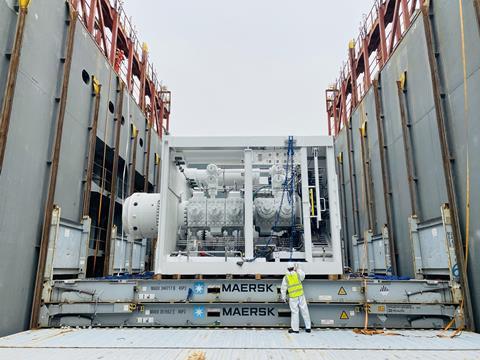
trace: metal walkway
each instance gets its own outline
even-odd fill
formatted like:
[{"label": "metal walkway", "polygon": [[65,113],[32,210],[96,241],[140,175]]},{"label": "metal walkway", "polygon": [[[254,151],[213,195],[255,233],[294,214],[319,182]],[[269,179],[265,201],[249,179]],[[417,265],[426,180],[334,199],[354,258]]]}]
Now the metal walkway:
[{"label": "metal walkway", "polygon": [[466,332],[453,339],[438,337],[439,331],[390,331],[393,335],[378,335],[372,336],[358,335],[348,330],[315,330],[310,334],[302,333],[295,335],[288,334],[286,330],[258,329],[210,329],[75,329],[68,328],[28,331],[0,339],[0,359],[36,359],[61,360],[100,359],[104,360],[117,359],[187,359],[196,352],[204,355],[206,360],[221,359],[361,359],[373,360],[378,359],[480,359],[480,335]]}]

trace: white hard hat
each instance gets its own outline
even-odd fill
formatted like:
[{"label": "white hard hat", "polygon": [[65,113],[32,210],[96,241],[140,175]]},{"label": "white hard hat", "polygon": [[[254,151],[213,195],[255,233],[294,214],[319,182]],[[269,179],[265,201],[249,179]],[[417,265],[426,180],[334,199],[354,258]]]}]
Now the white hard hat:
[{"label": "white hard hat", "polygon": [[293,269],[294,267],[294,263],[292,262],[288,262],[287,267],[287,269]]}]

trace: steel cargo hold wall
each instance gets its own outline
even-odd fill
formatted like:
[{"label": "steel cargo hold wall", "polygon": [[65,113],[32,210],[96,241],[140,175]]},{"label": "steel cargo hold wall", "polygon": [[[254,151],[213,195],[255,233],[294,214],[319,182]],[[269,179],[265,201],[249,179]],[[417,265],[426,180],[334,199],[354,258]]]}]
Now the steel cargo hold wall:
[{"label": "steel cargo hold wall", "polygon": [[[432,3],[434,30],[437,40],[440,65],[440,73],[445,94],[446,115],[451,152],[454,159],[453,168],[460,224],[463,240],[467,241],[466,221],[468,212],[470,217],[468,236],[468,275],[477,329],[480,327],[480,266],[478,259],[480,252],[480,194],[480,165],[478,158],[480,151],[480,124],[477,117],[480,112],[480,40],[477,13],[474,6],[474,0],[463,0],[460,5],[459,1],[437,0]],[[471,209],[467,211],[467,198]],[[462,41],[462,26],[464,35]]]},{"label": "steel cargo hold wall", "polygon": [[[379,115],[372,104],[375,99],[374,84],[351,115],[350,121],[353,155],[348,153],[347,128],[342,129],[335,142],[336,155],[343,154],[343,196],[344,235],[351,248],[352,234],[362,237],[366,227],[364,202],[367,196],[362,178],[363,166],[361,155],[360,129],[363,119],[367,120],[367,141],[375,207],[376,233],[385,222],[387,208],[385,203],[376,118],[380,119],[384,132],[387,165],[386,172],[389,182],[391,194],[392,219],[391,230],[395,243],[398,275],[414,276],[411,241],[409,235],[408,217],[412,215],[411,187],[416,201],[415,212],[421,222],[441,217],[440,206],[448,201],[437,122],[423,14],[419,14],[378,76]],[[469,216],[471,220],[468,233],[469,251],[469,278],[476,322],[480,324],[480,267],[474,259],[479,253],[480,222],[480,203],[475,200],[480,198],[480,166],[477,160],[479,150],[480,126],[476,118],[480,110],[480,56],[480,43],[479,28],[473,0],[454,1],[448,0],[433,0],[431,8],[433,27],[443,95],[446,106],[445,118],[447,123],[448,140],[453,158],[452,162],[462,237],[466,242],[467,197],[470,201]],[[348,160],[352,156],[353,180],[356,184],[357,197],[352,199]],[[410,163],[414,180],[410,188],[407,167],[407,152],[411,157]],[[406,131],[402,127],[401,106],[405,112]],[[405,151],[404,134],[406,134],[409,151]],[[357,215],[360,226],[355,230],[354,221]],[[355,201],[359,207],[358,215],[354,211]],[[459,13],[461,4],[463,16]]]},{"label": "steel cargo hold wall", "polygon": [[[15,31],[16,19],[16,15],[11,4],[10,5],[10,0],[2,0],[0,3],[0,34],[5,34],[5,36],[0,37],[0,49],[3,49],[5,53],[10,51],[13,43]],[[9,60],[6,56],[0,56],[0,89],[4,89],[8,71]],[[0,90],[0,104],[3,102],[4,92]]]},{"label": "steel cargo hold wall", "polygon": [[[62,58],[65,54],[67,8],[64,0],[32,1],[28,10],[23,44],[3,167],[0,177],[0,314],[0,336],[26,329],[29,321],[34,280],[37,268],[38,247],[41,235],[45,200],[47,195],[48,179],[63,71]],[[91,76],[95,76],[102,86],[97,138],[113,150],[115,125],[114,116],[117,104],[117,76],[89,34],[78,19],[74,39],[73,54],[63,131],[58,174],[54,203],[61,207],[63,219],[78,223],[81,219],[87,151],[95,100],[92,94]],[[125,91],[122,111],[124,122],[121,127],[119,176],[123,177],[123,164],[129,166],[132,150],[131,131],[129,123],[134,122],[142,140],[138,145],[136,171],[139,177],[143,176],[146,155],[145,116],[136,104],[135,100]],[[15,30],[17,14],[4,0],[0,0],[0,49],[3,55],[10,50]],[[2,54],[0,65],[0,92],[3,96],[9,63]],[[160,148],[156,139],[150,150],[150,173],[152,174],[155,154]],[[120,215],[117,210],[115,223],[120,223]],[[153,174],[149,175],[149,183],[154,184]],[[110,101],[114,108],[113,114],[109,109]]]},{"label": "steel cargo hold wall", "polygon": [[[30,7],[26,23],[24,40],[17,81],[3,167],[0,177],[0,238],[1,242],[0,261],[0,319],[0,336],[25,329],[28,324],[37,261],[39,237],[42,229],[43,207],[46,196],[45,190],[48,182],[48,168],[47,163],[49,159],[53,124],[55,120],[54,111],[58,88],[61,52],[63,48],[65,32],[65,4],[61,1],[43,2],[33,1]],[[0,1],[2,17],[10,11],[15,24],[17,14],[5,8],[4,0]],[[0,38],[11,38],[12,33],[2,33]],[[3,47],[2,54],[7,50]],[[4,87],[0,89],[3,94]]]}]

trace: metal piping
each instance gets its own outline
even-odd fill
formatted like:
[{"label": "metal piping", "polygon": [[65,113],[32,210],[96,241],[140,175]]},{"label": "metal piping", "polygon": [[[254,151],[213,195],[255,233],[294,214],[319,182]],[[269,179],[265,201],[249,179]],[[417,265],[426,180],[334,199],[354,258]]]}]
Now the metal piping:
[{"label": "metal piping", "polygon": [[66,50],[63,79],[61,93],[59,101],[59,108],[54,138],[54,146],[52,156],[47,196],[44,208],[44,214],[42,235],[39,250],[38,264],[35,283],[33,300],[30,324],[30,328],[37,328],[41,303],[45,269],[53,210],[60,157],[64,120],[65,116],[72,59],[74,47],[74,38],[78,14],[76,10],[67,5],[69,14]]},{"label": "metal piping", "polygon": [[10,64],[8,72],[6,85],[0,117],[0,175],[3,168],[3,163],[5,154],[12,109],[20,60],[27,14],[28,14],[28,9],[29,1],[21,1],[20,6],[13,48],[10,60]]}]

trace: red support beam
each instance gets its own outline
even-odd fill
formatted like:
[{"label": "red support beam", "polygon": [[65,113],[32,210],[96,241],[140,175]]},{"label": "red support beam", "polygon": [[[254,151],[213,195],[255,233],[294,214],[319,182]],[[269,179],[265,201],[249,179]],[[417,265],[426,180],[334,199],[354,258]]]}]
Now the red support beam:
[{"label": "red support beam", "polygon": [[379,24],[380,49],[380,63],[382,67],[386,62],[388,58],[388,53],[386,36],[385,21],[385,10],[386,8],[384,3],[382,3],[379,7],[379,12],[378,16]]},{"label": "red support beam", "polygon": [[91,33],[93,33],[94,29],[95,21],[95,15],[96,11],[95,10],[97,7],[97,0],[90,0],[90,4],[89,9],[90,7],[90,12],[88,15],[87,26],[87,30]]},{"label": "red support beam", "polygon": [[[100,29],[105,29],[105,23],[103,13],[103,11],[100,4],[98,2],[97,5],[99,17],[99,21]],[[108,48],[106,36],[105,31],[103,31],[99,30],[98,34],[96,35],[100,34],[101,36],[102,41],[104,49],[103,48],[105,56],[108,56]],[[95,13],[95,9],[91,9],[92,12]],[[96,39],[98,44],[100,45],[99,41]]]},{"label": "red support beam", "polygon": [[[112,31],[111,29],[112,34],[112,38],[110,51],[110,55],[109,57],[111,64],[115,64],[116,55],[118,40],[119,18],[118,10],[114,9],[113,8],[113,16]],[[106,51],[108,51],[107,48]]]},{"label": "red support beam", "polygon": [[146,85],[146,72],[148,64],[148,49],[145,43],[142,47],[142,60],[140,66],[141,66],[140,71],[140,108],[141,108],[144,113],[145,111],[145,107]]},{"label": "red support beam", "polygon": [[332,106],[333,110],[334,127],[334,134],[335,136],[338,134],[337,129],[337,127],[340,128],[340,124],[339,126],[340,120],[337,111],[337,106],[338,90],[335,90],[335,93]]},{"label": "red support beam", "polygon": [[395,7],[393,16],[393,20],[392,31],[390,37],[390,43],[388,48],[389,50],[389,54],[391,54],[395,45],[395,39],[396,37],[399,42],[401,36],[400,29],[400,21],[399,12],[401,0],[397,0],[395,4]]},{"label": "red support beam", "polygon": [[[170,92],[162,90],[153,69],[150,71],[148,59],[148,50],[145,44],[142,48],[142,53],[137,53],[138,41],[133,27],[124,13],[122,7],[118,5],[118,1],[104,0],[67,0],[76,9],[81,8],[81,16],[86,28],[91,34],[113,67],[117,70],[121,69],[120,65],[124,55],[128,61],[126,74],[119,72],[120,78],[124,80],[126,87],[131,94],[134,89],[134,77],[140,78],[140,91],[138,104],[147,118],[146,100],[147,96],[152,99],[152,109],[156,118],[155,121],[160,123],[159,130],[159,136],[163,131],[163,122],[166,118],[167,123],[166,127],[169,128],[170,103]],[[158,119],[160,110],[164,111],[162,118]],[[111,43],[108,39],[107,34],[111,34]],[[164,93],[169,93],[164,99]]]},{"label": "red support beam", "polygon": [[82,9],[83,17],[83,21],[85,25],[87,28],[88,30],[88,22],[86,4],[86,0],[80,0],[81,7]]},{"label": "red support beam", "polygon": [[356,106],[358,102],[357,80],[356,64],[355,53],[355,41],[352,40],[349,44],[349,52],[350,74],[351,91],[352,97],[352,107]]},{"label": "red support beam", "polygon": [[410,17],[412,17],[416,9],[417,4],[417,0],[411,0],[410,15]]},{"label": "red support beam", "polygon": [[133,64],[134,50],[133,43],[129,38],[128,50],[128,54],[127,73],[127,84],[128,92],[132,94],[133,88]]},{"label": "red support beam", "polygon": [[363,38],[363,44],[362,48],[364,65],[364,90],[368,89],[371,84],[370,62],[370,56],[368,46],[368,42],[366,38]]},{"label": "red support beam", "polygon": [[78,10],[78,8],[79,0],[72,0],[72,8],[76,10]]},{"label": "red support beam", "polygon": [[[401,40],[404,33],[410,26],[418,4],[418,0],[382,0],[377,3],[368,16],[363,28],[365,32],[360,36],[361,48],[358,55],[354,46],[349,46],[348,59],[349,69],[345,69],[341,72],[340,79],[337,83],[338,93],[333,96],[333,105],[331,95],[327,90],[327,109],[329,125],[334,131],[330,131],[337,135],[340,129],[347,124],[349,117],[358,105],[361,98],[372,85],[373,71],[381,71],[391,55],[396,44]],[[377,53],[378,69],[370,63],[370,56]],[[359,77],[363,72],[363,89],[358,89]],[[387,28],[392,29],[387,38]]]},{"label": "red support beam", "polygon": [[402,15],[405,29],[407,29],[410,25],[410,12],[408,6],[408,0],[401,0],[402,11]]},{"label": "red support beam", "polygon": [[168,113],[165,112],[165,104],[163,100],[161,100],[160,111],[160,118],[159,116],[160,124],[160,133],[159,131],[160,136],[163,136],[163,119],[164,121],[166,114],[167,116],[167,121],[166,128],[167,134],[169,130],[169,126]]},{"label": "red support beam", "polygon": [[341,95],[341,117],[339,123],[339,127],[337,131],[337,135],[338,134],[343,124],[344,127],[347,123],[347,110],[346,99],[347,95],[346,88],[346,84],[345,80],[342,84]]}]

